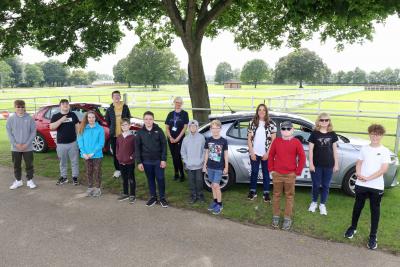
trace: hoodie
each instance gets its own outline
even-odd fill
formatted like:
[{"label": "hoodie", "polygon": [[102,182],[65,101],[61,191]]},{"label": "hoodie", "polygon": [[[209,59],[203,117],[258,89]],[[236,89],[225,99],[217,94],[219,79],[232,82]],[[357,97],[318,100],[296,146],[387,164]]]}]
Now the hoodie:
[{"label": "hoodie", "polygon": [[136,160],[137,164],[141,164],[144,161],[149,160],[153,160],[166,161],[167,157],[167,145],[166,138],[163,131],[157,124],[153,124],[151,131],[147,130],[146,126],[139,130],[135,138],[135,152]]},{"label": "hoodie", "polygon": [[135,155],[135,136],[131,133],[129,133],[125,138],[122,133],[117,137],[116,144],[116,156],[119,163],[125,165],[129,165],[134,163]]},{"label": "hoodie", "polygon": [[101,126],[96,122],[94,127],[92,128],[88,123],[84,129],[83,133],[79,135],[77,140],[80,151],[81,156],[83,159],[83,154],[94,154],[92,158],[102,158],[103,154],[102,150],[104,146],[105,139],[105,135],[103,127]]},{"label": "hoodie", "polygon": [[36,135],[36,127],[35,122],[31,116],[27,112],[23,116],[19,116],[14,112],[7,120],[6,126],[7,132],[11,145],[11,151],[18,151],[15,144],[26,144],[27,146],[26,150],[22,152],[28,152],[33,150],[33,141]]},{"label": "hoodie", "polygon": [[202,169],[204,161],[204,153],[205,137],[197,131],[194,134],[190,132],[183,140],[181,150],[181,154],[183,161],[185,165],[188,170],[195,170]]}]

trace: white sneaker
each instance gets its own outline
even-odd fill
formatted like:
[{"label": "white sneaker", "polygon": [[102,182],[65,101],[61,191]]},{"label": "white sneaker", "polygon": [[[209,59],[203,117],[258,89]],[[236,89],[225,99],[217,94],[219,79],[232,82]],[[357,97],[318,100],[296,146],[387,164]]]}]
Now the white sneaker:
[{"label": "white sneaker", "polygon": [[311,203],[308,210],[309,211],[314,213],[316,210],[316,209],[318,206],[317,202],[311,202]]},{"label": "white sneaker", "polygon": [[121,172],[119,170],[115,170],[117,171],[114,171],[113,177],[118,178],[121,176]]},{"label": "white sneaker", "polygon": [[27,181],[27,186],[31,189],[33,189],[37,187],[35,183],[34,183],[32,179]]},{"label": "white sneaker", "polygon": [[13,190],[18,188],[22,186],[23,186],[23,184],[22,180],[19,181],[15,180],[11,186],[10,185],[9,189]]},{"label": "white sneaker", "polygon": [[327,210],[325,204],[320,204],[319,206],[320,214],[323,215],[327,215]]}]

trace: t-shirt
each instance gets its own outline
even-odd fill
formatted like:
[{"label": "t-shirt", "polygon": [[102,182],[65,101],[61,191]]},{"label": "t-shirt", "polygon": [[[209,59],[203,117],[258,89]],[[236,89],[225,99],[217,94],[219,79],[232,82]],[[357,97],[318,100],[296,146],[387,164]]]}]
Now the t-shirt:
[{"label": "t-shirt", "polygon": [[114,104],[114,109],[116,122],[115,126],[115,137],[117,137],[122,133],[121,124],[122,119],[123,103],[121,102],[118,103],[120,104]]},{"label": "t-shirt", "polygon": [[177,138],[184,127],[184,125],[189,123],[189,117],[187,112],[183,110],[179,111],[181,112],[172,111],[169,113],[165,121],[165,124],[169,126],[170,133],[173,138]]},{"label": "t-shirt", "polygon": [[259,126],[256,131],[253,144],[254,153],[259,156],[263,156],[266,152],[266,148],[265,143],[266,143],[266,139],[265,122],[263,121],[259,121]]},{"label": "t-shirt", "polygon": [[[387,148],[382,145],[378,147],[373,147],[369,145],[366,145],[361,148],[358,159],[363,161],[361,168],[361,175],[365,176],[369,176],[378,171],[383,165],[381,164],[390,163],[390,152]],[[356,184],[358,186],[371,188],[380,190],[384,190],[384,179],[382,174],[380,177],[364,182],[357,179]]]},{"label": "t-shirt", "polygon": [[77,138],[75,124],[79,123],[79,119],[75,113],[70,111],[70,112],[66,114],[62,114],[61,112],[54,114],[51,119],[51,123],[53,123],[57,121],[62,117],[66,115],[67,115],[67,120],[62,123],[61,124],[57,129],[57,140],[56,140],[58,144],[68,144],[74,142]]},{"label": "t-shirt", "polygon": [[335,132],[331,132],[323,133],[319,131],[313,131],[310,136],[308,140],[309,142],[314,144],[313,155],[313,160],[314,166],[318,167],[333,168],[335,163],[334,159],[333,144],[338,141],[338,137]]},{"label": "t-shirt", "polygon": [[204,148],[209,150],[208,155],[207,167],[211,169],[219,170],[223,170],[225,166],[225,163],[224,152],[228,150],[228,144],[226,139],[222,137],[215,139],[213,137],[209,137],[206,141]]}]

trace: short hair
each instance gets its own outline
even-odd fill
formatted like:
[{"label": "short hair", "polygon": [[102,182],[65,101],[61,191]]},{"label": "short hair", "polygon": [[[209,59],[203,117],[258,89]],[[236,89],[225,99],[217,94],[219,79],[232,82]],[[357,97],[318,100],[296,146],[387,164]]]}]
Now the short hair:
[{"label": "short hair", "polygon": [[19,106],[25,106],[25,101],[23,100],[18,100],[20,99],[14,101],[14,107]]},{"label": "short hair", "polygon": [[121,121],[121,126],[123,123],[127,123],[130,124],[130,120],[127,118],[122,118]]},{"label": "short hair", "polygon": [[220,128],[221,126],[222,125],[220,120],[213,120],[212,122],[211,120],[210,127],[211,128],[212,126],[216,126]]},{"label": "short hair", "polygon": [[378,124],[373,124],[368,127],[368,133],[371,134],[384,135],[386,131],[385,132],[385,128],[382,125]]},{"label": "short hair", "polygon": [[60,105],[64,103],[68,103],[69,105],[69,100],[67,99],[61,99],[59,103]]},{"label": "short hair", "polygon": [[183,98],[180,96],[176,96],[178,97],[175,97],[173,102],[176,103],[174,102],[178,101],[182,103],[183,103]]},{"label": "short hair", "polygon": [[116,90],[112,92],[111,96],[113,97],[114,94],[118,94],[121,95],[120,91],[118,90]]},{"label": "short hair", "polygon": [[149,115],[153,117],[154,119],[154,113],[150,111],[146,111],[145,113],[144,111],[143,118],[147,115]]}]

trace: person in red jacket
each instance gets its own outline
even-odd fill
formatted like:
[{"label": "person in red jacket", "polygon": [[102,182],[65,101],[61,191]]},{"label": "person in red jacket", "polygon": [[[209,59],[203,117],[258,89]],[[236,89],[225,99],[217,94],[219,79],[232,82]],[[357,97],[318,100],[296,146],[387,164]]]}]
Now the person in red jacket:
[{"label": "person in red jacket", "polygon": [[122,133],[117,137],[116,144],[116,157],[120,165],[120,169],[122,178],[123,192],[117,200],[122,201],[129,199],[129,203],[132,204],[135,202],[135,195],[136,185],[134,172],[135,166],[135,137],[130,130],[130,123],[129,119],[122,119],[121,123]]},{"label": "person in red jacket", "polygon": [[278,229],[280,221],[280,198],[283,191],[285,192],[286,200],[284,220],[282,227],[283,230],[290,230],[292,223],[292,213],[294,202],[296,176],[301,175],[306,159],[302,144],[298,139],[293,136],[294,129],[292,123],[289,121],[285,121],[280,124],[281,136],[275,139],[271,146],[269,154],[268,167],[270,173],[273,179],[273,213],[272,226]]}]

